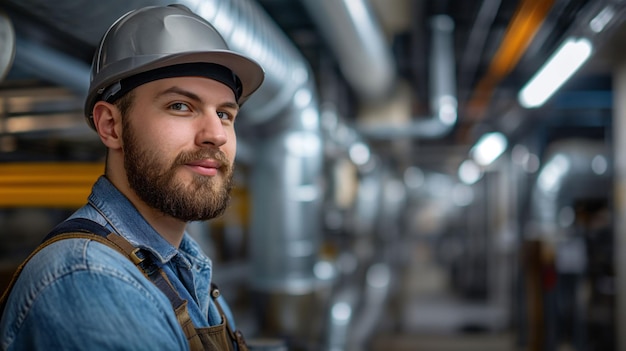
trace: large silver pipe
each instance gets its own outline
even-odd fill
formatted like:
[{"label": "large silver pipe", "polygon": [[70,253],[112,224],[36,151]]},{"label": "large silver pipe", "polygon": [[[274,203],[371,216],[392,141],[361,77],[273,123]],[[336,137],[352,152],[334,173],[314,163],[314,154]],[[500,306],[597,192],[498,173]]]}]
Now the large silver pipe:
[{"label": "large silver pipe", "polygon": [[[362,101],[380,101],[390,96],[398,79],[393,56],[374,13],[368,0],[300,0],[307,10],[337,58],[341,71],[350,85]],[[450,16],[440,15],[431,19],[432,37],[432,50],[429,58],[431,66],[429,80],[431,116],[413,116],[409,125],[391,126],[387,123],[377,124],[373,123],[359,130],[364,136],[379,139],[388,139],[397,137],[436,138],[444,136],[452,129],[457,119],[457,102],[454,43],[453,33],[454,24]]]},{"label": "large silver pipe", "polygon": [[305,59],[286,36],[260,7],[256,2],[248,0],[183,0],[177,1],[186,5],[213,24],[224,37],[230,48],[254,58],[265,69],[266,77],[261,87],[248,101],[241,111],[247,117],[241,121],[245,125],[265,123],[274,118],[280,116],[292,102],[297,90],[313,78]]},{"label": "large silver pipe", "polygon": [[396,78],[396,69],[393,57],[386,40],[368,0],[300,0],[313,19],[318,29],[324,36],[330,47],[334,52],[342,73],[360,97],[365,100],[381,100],[389,95]]},{"label": "large silver pipe", "polygon": [[285,114],[291,116],[290,126],[255,145],[256,161],[253,166],[252,180],[254,209],[251,234],[252,256],[254,264],[252,278],[256,286],[267,291],[283,291],[297,293],[309,292],[314,286],[313,270],[319,246],[318,239],[322,196],[321,187],[322,143],[318,118],[319,113],[317,103],[312,85],[302,85]]},{"label": "large silver pipe", "polygon": [[319,129],[317,101],[313,92],[313,86],[310,82],[300,88],[292,100],[292,104],[284,113],[289,116],[290,127],[273,134],[255,145],[255,160],[253,164],[251,182],[253,197],[253,213],[250,239],[251,271],[251,281],[256,292],[255,299],[260,310],[258,323],[266,334],[274,335],[278,333],[302,340],[314,335],[314,321],[323,311],[315,300],[320,284],[314,274],[321,242],[321,207],[323,195],[321,182],[323,147]]}]

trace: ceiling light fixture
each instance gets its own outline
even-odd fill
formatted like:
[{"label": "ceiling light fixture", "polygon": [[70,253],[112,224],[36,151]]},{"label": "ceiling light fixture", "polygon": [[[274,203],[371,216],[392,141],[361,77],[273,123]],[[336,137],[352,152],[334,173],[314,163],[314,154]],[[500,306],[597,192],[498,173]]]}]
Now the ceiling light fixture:
[{"label": "ceiling light fixture", "polygon": [[518,100],[521,105],[526,108],[536,108],[542,105],[584,64],[591,55],[593,48],[591,42],[585,38],[575,39],[569,37],[548,60],[544,65],[523,88],[518,95]]}]

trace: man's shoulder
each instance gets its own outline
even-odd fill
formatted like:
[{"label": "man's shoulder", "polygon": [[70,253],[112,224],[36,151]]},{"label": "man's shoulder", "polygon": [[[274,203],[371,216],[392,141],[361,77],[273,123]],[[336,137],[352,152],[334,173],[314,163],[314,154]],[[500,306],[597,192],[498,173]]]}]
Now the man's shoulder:
[{"label": "man's shoulder", "polygon": [[28,261],[16,282],[7,302],[7,307],[0,323],[0,338],[3,344],[8,340],[13,340],[20,331],[40,328],[56,321],[59,325],[80,327],[80,323],[90,323],[82,319],[94,318],[105,324],[109,319],[120,320],[116,316],[134,306],[151,309],[160,315],[170,313],[171,308],[169,302],[129,259],[114,249],[104,244],[84,238],[73,238],[56,241],[42,249]]},{"label": "man's shoulder", "polygon": [[[95,300],[104,290],[96,287],[90,288],[90,281],[98,281],[109,286],[124,285],[130,284],[145,289],[152,289],[153,287],[150,283],[130,260],[114,249],[102,243],[85,238],[70,238],[57,241],[47,245],[30,258],[17,279],[9,300],[7,306],[22,306],[25,310],[38,299],[52,293],[61,292],[67,296],[74,294],[77,288],[81,289],[93,289],[84,293]],[[71,303],[73,302],[60,300],[58,304]]]},{"label": "man's shoulder", "polygon": [[[86,238],[68,238],[51,243],[40,250],[26,263],[14,286],[12,295],[21,296],[23,301],[27,296],[40,296],[47,289],[71,290],[75,284],[81,286],[82,282],[91,279],[98,279],[109,284],[121,284],[146,280],[142,285],[150,286],[149,283],[135,265],[121,253],[105,244]],[[88,292],[93,297],[97,296],[100,290]]]}]

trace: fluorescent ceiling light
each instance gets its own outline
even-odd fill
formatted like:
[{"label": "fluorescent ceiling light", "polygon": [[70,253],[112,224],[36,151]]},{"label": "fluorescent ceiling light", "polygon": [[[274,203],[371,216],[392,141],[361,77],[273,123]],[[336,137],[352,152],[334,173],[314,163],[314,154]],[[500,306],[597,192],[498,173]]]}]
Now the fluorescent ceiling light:
[{"label": "fluorescent ceiling light", "polygon": [[489,133],[482,136],[470,151],[471,156],[476,163],[481,166],[487,166],[497,159],[506,149],[507,145],[507,139],[502,133],[494,132],[493,133]]},{"label": "fluorescent ceiling light", "polygon": [[578,39],[568,38],[559,48],[556,52],[533,77],[520,92],[518,96],[518,100],[523,107],[530,108],[539,107],[561,87],[586,61],[591,55],[592,49],[592,45],[590,41],[584,38]]}]

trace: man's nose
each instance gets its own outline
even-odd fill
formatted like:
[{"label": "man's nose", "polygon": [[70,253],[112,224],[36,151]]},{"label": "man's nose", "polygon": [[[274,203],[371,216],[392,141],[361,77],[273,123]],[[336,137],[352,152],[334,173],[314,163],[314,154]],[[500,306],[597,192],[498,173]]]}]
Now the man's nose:
[{"label": "man's nose", "polygon": [[212,145],[218,147],[226,143],[227,141],[227,135],[225,127],[222,121],[216,113],[210,113],[203,117],[199,123],[200,125],[200,129],[197,135],[197,143],[200,145]]}]

